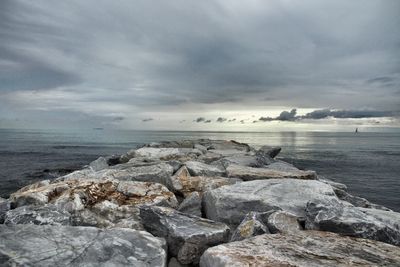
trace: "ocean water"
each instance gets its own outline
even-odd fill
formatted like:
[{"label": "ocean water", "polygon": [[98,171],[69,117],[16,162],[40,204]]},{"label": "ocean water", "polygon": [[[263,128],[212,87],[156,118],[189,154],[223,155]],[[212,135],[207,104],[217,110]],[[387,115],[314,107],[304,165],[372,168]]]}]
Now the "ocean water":
[{"label": "ocean water", "polygon": [[0,196],[6,197],[14,191],[23,186],[38,180],[57,176],[82,167],[100,156],[106,156],[114,154],[121,154],[144,143],[169,140],[207,138],[214,139],[234,140],[247,143],[256,147],[263,145],[282,146],[282,151],[278,157],[301,168],[314,170],[329,179],[346,184],[350,193],[366,198],[372,202],[386,206],[400,212],[400,133],[378,133],[362,132],[357,134],[353,133],[333,132],[273,132],[261,133],[239,132],[190,132],[91,130],[76,132],[71,131],[9,130],[0,129]]}]

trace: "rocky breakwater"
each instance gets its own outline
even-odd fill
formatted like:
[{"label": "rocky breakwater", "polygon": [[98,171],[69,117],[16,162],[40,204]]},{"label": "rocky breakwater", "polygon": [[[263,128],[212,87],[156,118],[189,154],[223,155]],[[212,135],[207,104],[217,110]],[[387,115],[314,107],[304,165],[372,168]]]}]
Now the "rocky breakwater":
[{"label": "rocky breakwater", "polygon": [[264,146],[257,149],[246,144],[230,141],[200,139],[157,143],[152,143],[130,151],[123,155],[97,159],[85,168],[51,181],[45,180],[25,187],[12,194],[9,199],[0,199],[0,266],[216,266],[400,266],[400,214],[362,198],[349,194],[345,185],[325,180],[312,171],[299,169],[276,158],[281,148]]}]

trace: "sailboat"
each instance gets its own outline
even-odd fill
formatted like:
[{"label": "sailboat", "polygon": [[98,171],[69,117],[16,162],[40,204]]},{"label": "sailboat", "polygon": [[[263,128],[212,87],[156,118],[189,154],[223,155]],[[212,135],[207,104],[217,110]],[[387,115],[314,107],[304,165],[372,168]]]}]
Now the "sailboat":
[{"label": "sailboat", "polygon": [[356,128],[355,131],[355,133],[358,133],[358,128]]}]

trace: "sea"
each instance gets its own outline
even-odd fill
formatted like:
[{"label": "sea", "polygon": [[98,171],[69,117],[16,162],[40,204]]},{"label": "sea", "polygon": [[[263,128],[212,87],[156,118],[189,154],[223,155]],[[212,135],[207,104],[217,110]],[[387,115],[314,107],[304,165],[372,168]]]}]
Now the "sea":
[{"label": "sea", "polygon": [[52,179],[83,167],[100,156],[118,155],[146,143],[170,140],[207,138],[211,139],[234,140],[247,143],[255,147],[259,147],[263,145],[280,146],[282,150],[278,158],[291,163],[300,168],[315,170],[319,175],[331,180],[346,184],[350,193],[365,198],[374,203],[381,204],[400,213],[400,132],[245,132],[211,132],[167,131],[142,131],[95,129],[74,131],[70,130],[28,130],[0,129],[0,197],[7,197],[13,192],[26,185],[42,179]]}]

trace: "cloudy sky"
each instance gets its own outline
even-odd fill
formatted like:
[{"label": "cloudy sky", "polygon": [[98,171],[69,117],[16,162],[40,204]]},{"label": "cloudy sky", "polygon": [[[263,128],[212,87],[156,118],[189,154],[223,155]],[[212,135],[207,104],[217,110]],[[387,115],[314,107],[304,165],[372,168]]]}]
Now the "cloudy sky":
[{"label": "cloudy sky", "polygon": [[136,129],[203,130],[310,130],[353,129],[357,127],[400,127],[400,0],[269,1],[265,0],[214,0],[192,1],[182,0],[138,1],[128,0],[110,1],[102,0],[36,1],[20,0],[0,0],[0,128],[90,128],[94,127]]}]

